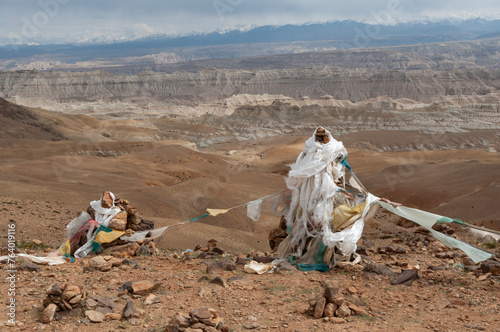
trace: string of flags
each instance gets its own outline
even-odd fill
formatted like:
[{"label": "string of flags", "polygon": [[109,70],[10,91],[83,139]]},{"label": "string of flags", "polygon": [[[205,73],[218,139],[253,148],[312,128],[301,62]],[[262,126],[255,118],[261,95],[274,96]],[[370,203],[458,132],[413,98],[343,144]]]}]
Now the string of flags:
[{"label": "string of flags", "polygon": [[260,198],[256,200],[225,209],[215,209],[207,208],[207,213],[201,216],[179,223],[150,231],[135,232],[131,237],[122,236],[121,240],[138,241],[147,237],[150,238],[160,238],[159,241],[164,237],[168,229],[172,227],[176,227],[182,225],[210,216],[216,217],[216,216],[224,214],[232,210],[246,206],[247,210],[247,216],[254,221],[258,221],[259,220],[263,202],[269,202],[272,216],[276,214],[279,203],[282,199],[288,205],[290,198],[290,189],[284,189],[282,191],[266,196]]}]

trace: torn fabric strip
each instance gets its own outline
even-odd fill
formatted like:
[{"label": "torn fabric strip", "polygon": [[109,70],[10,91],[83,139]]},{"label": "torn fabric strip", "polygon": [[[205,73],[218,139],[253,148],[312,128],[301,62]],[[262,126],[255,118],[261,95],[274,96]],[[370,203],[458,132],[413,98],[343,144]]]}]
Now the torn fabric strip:
[{"label": "torn fabric strip", "polygon": [[247,216],[254,221],[258,221],[258,220],[260,216],[262,201],[264,200],[260,199],[259,200],[253,201],[247,204]]},{"label": "torn fabric strip", "polygon": [[468,244],[448,236],[436,231],[432,227],[437,221],[442,219],[444,217],[439,215],[404,206],[400,206],[396,208],[389,204],[382,201],[375,201],[385,209],[397,215],[414,222],[422,226],[430,231],[432,235],[444,244],[451,248],[457,248],[461,250],[476,263],[486,260],[492,257],[492,254],[476,248]]}]

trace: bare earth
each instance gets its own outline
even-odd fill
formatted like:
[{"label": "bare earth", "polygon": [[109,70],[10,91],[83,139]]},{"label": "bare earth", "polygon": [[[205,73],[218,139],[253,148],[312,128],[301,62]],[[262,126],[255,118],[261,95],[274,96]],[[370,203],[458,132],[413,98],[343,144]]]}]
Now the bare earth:
[{"label": "bare earth", "polygon": [[[261,219],[255,223],[247,218],[244,207],[217,217],[209,217],[171,229],[158,245],[162,252],[156,257],[135,257],[138,268],[123,264],[107,272],[87,271],[88,258],[58,266],[40,266],[40,272],[18,271],[16,286],[16,326],[11,330],[102,331],[134,330],[141,331],[161,331],[175,314],[206,306],[214,308],[230,329],[240,332],[253,326],[256,330],[303,331],[476,331],[500,331],[499,302],[500,280],[498,276],[486,275],[481,271],[467,272],[467,261],[460,251],[452,258],[439,258],[434,255],[448,251],[430,237],[396,225],[398,218],[382,211],[367,225],[359,246],[365,250],[366,259],[387,266],[398,274],[408,265],[419,265],[419,278],[411,286],[391,285],[387,276],[368,276],[362,270],[366,262],[353,268],[333,269],[325,273],[300,271],[257,275],[244,273],[242,264],[235,270],[208,274],[201,259],[183,259],[181,252],[213,238],[231,259],[260,251],[259,256],[268,251],[267,235],[280,221],[264,207]],[[14,219],[19,250],[40,255],[57,248],[63,242],[66,224],[106,190],[128,199],[146,219],[154,220],[157,228],[178,223],[204,214],[207,208],[229,208],[285,189],[283,177],[301,150],[307,137],[278,135],[273,137],[211,145],[203,149],[185,140],[164,140],[120,141],[108,139],[101,134],[110,129],[97,120],[82,116],[70,117],[38,110],[25,113],[19,108],[17,118],[3,118],[6,124],[0,130],[0,221],[1,247],[6,248],[7,225]],[[500,157],[498,153],[481,150],[382,151],[363,145],[367,141],[383,146],[404,140],[416,143],[423,137],[417,132],[381,131],[339,135],[349,151],[349,162],[364,185],[374,194],[411,206],[495,229],[500,229],[497,199],[500,192]],[[82,317],[63,316],[60,321],[44,324],[38,321],[48,285],[81,284],[89,295],[101,295],[118,303],[118,312],[131,299],[140,312],[134,320],[106,321],[102,323],[84,323]],[[308,300],[321,293],[324,281],[338,284],[345,298],[365,309],[369,315],[349,317],[342,325],[307,315]],[[155,292],[161,303],[144,305],[144,296],[131,296],[117,290],[125,281],[158,280],[163,285]],[[122,121],[114,123],[112,129],[136,137],[149,135],[149,129]],[[0,329],[7,325],[8,284],[5,278],[0,285]],[[407,249],[405,254],[388,255],[379,253],[379,249],[392,244]],[[235,276],[243,277],[223,287],[207,283],[217,275],[226,280]],[[457,227],[458,237],[478,246],[483,244]],[[185,135],[194,135],[205,127],[194,124]],[[36,239],[44,243],[33,251],[31,242]],[[499,142],[496,133],[483,132],[493,141]],[[452,134],[455,141],[472,133]],[[0,264],[3,276],[7,274],[7,265]],[[199,280],[206,274],[209,280]]]}]

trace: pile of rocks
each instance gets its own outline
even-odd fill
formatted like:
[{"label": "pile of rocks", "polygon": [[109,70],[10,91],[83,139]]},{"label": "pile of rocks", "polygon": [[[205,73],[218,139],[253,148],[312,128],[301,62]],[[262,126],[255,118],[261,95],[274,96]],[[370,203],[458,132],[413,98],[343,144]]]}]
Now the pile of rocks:
[{"label": "pile of rocks", "polygon": [[83,290],[83,286],[77,285],[67,284],[61,287],[57,284],[54,284],[49,287],[47,291],[47,297],[43,301],[44,309],[40,318],[40,321],[44,323],[48,323],[54,320],[55,318],[56,311],[69,311],[73,309],[83,307],[83,302],[86,298],[86,294]]},{"label": "pile of rocks", "polygon": [[[115,198],[111,192],[107,191],[102,193],[101,204],[101,208],[108,209],[114,206],[120,210],[109,222],[108,228],[118,231],[125,232],[125,236],[130,237],[136,232],[141,231],[145,231],[154,229],[154,222],[142,218],[135,207],[131,205],[129,201],[120,197]],[[156,255],[158,251],[152,239],[146,238],[136,242],[125,241],[119,238],[109,243],[102,243],[102,251],[107,254],[112,255],[117,252],[121,257],[131,257],[137,255]],[[87,231],[77,231],[76,235],[71,238],[71,256],[82,246],[88,241]],[[86,211],[90,217],[95,220],[96,216],[96,212],[90,204]]]},{"label": "pile of rocks", "polygon": [[[113,199],[112,193],[105,191],[102,196],[102,207],[108,209],[112,207],[114,202],[115,207],[121,210],[118,214],[113,217],[109,223],[108,227],[120,231],[125,231],[129,237],[133,232],[138,231],[150,230],[154,228],[154,222],[142,218],[135,207],[131,205],[129,201],[120,197]],[[95,220],[95,211],[90,205],[87,209],[87,213]]]},{"label": "pile of rocks", "polygon": [[[368,312],[364,309],[346,300],[339,291],[339,287],[330,285],[326,285],[323,293],[309,300],[309,307],[307,311],[308,314],[318,319],[324,317],[332,322],[339,323],[345,322],[345,318],[346,318],[352,315],[368,315]],[[356,292],[353,288],[350,292]]]},{"label": "pile of rocks", "polygon": [[200,259],[206,258],[217,257],[222,255],[226,252],[224,250],[217,246],[217,240],[213,239],[211,239],[207,241],[207,245],[204,247],[200,246],[202,245],[198,245],[194,248],[195,254],[198,250],[199,252],[196,258],[202,258]]},{"label": "pile of rocks", "polygon": [[273,251],[278,249],[279,244],[286,238],[288,234],[287,233],[286,219],[282,215],[280,221],[280,222],[278,227],[271,230],[268,236],[269,245]]},{"label": "pile of rocks", "polygon": [[183,313],[176,313],[164,330],[166,332],[175,332],[179,331],[190,332],[198,331],[211,332],[216,332],[220,331],[227,332],[230,330],[227,326],[224,326],[222,318],[218,316],[214,309],[205,307],[201,307],[193,310],[187,315]]}]

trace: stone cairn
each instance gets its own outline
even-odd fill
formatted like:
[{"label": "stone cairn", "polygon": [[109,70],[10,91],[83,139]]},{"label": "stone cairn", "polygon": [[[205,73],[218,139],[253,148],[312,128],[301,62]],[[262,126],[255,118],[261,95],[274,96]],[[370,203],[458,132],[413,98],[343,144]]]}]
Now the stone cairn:
[{"label": "stone cairn", "polygon": [[[102,195],[102,207],[106,208],[110,208],[114,202],[116,208],[121,210],[118,214],[111,219],[108,225],[109,228],[119,231],[124,231],[126,236],[130,236],[136,232],[150,230],[154,229],[154,222],[152,221],[143,219],[134,206],[132,206],[128,200],[119,197],[114,200],[110,192],[106,191]],[[137,255],[156,255],[158,251],[152,239],[146,238],[137,242],[129,242],[118,239],[109,243],[103,243],[102,246],[104,252],[111,255],[114,253],[122,254],[123,257],[129,257]],[[82,234],[77,242],[71,244],[71,256],[81,246],[87,242],[87,233]],[[90,205],[86,212],[95,220],[95,211]]]},{"label": "stone cairn", "polygon": [[167,332],[190,331],[218,332],[219,331],[228,332],[230,329],[226,326],[224,326],[223,321],[217,314],[213,308],[202,307],[193,310],[187,315],[183,313],[178,313],[174,316],[166,327],[164,331]]},{"label": "stone cairn", "polygon": [[56,311],[69,311],[76,308],[81,308],[83,302],[86,298],[86,294],[83,290],[83,287],[79,285],[66,284],[61,288],[57,283],[49,287],[47,291],[47,297],[43,301],[44,309],[41,316],[40,321],[44,323],[48,323],[55,319]]},{"label": "stone cairn", "polygon": [[368,312],[364,309],[346,300],[339,291],[339,287],[331,285],[325,285],[323,294],[321,294],[308,301],[309,305],[307,312],[310,315],[318,319],[324,317],[335,323],[345,322],[345,318],[346,318],[352,315],[368,315]]}]

